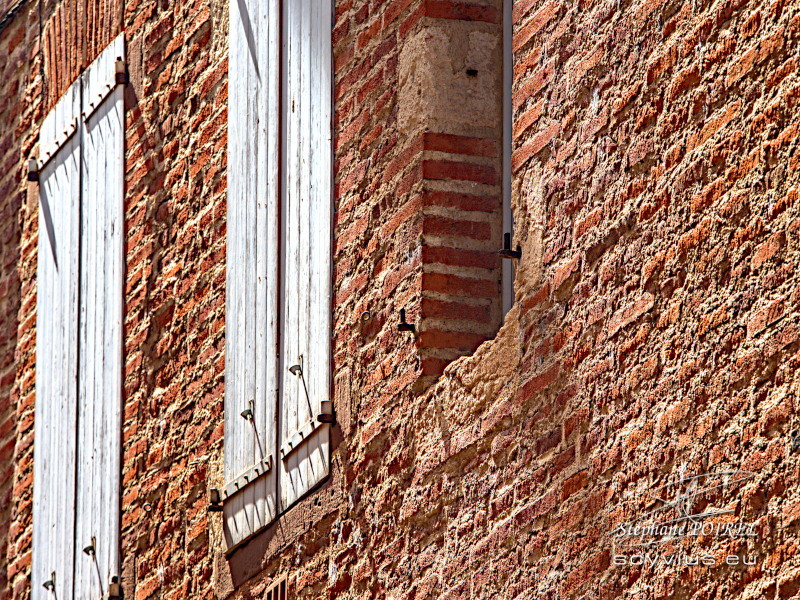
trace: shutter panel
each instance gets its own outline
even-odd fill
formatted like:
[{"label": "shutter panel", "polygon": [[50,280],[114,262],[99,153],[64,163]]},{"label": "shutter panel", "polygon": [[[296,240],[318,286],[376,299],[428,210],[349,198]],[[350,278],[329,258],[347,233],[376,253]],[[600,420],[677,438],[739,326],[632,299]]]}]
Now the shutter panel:
[{"label": "shutter panel", "polygon": [[[118,57],[124,59],[124,39],[119,35],[83,73],[81,229],[80,263],[78,429],[75,544],[75,600],[94,600],[105,595],[112,576],[120,575],[119,555],[122,401],[123,205],[124,166],[123,151],[123,101],[124,87],[115,83],[115,62]],[[93,544],[94,555],[82,551]]]},{"label": "shutter panel", "polygon": [[55,591],[58,598],[70,598],[72,594],[74,543],[73,539],[76,436],[78,281],[80,135],[77,130],[80,107],[80,87],[77,83],[72,85],[43,123],[40,134],[40,191],[37,286],[36,402],[35,411],[32,588],[32,600],[52,600],[53,595],[42,587],[55,571]]},{"label": "shutter panel", "polygon": [[[278,383],[278,230],[279,216],[278,143],[280,135],[279,110],[279,80],[280,4],[278,0],[230,0],[227,256],[226,370],[224,451],[225,455],[224,528],[229,549],[238,544],[273,520],[277,513],[275,496],[277,484],[274,455],[276,443],[276,407]],[[252,410],[252,420],[243,418],[241,412]]]},{"label": "shutter panel", "polygon": [[[331,3],[318,0],[299,0],[284,4],[285,63],[285,180],[284,243],[285,321],[281,429],[281,507],[288,507],[327,476],[329,468],[329,450],[330,426],[316,421],[321,401],[330,399],[331,310],[331,261],[332,217],[331,157],[332,105],[331,34],[332,12]],[[293,364],[302,364],[302,376],[293,376],[287,371]]]}]

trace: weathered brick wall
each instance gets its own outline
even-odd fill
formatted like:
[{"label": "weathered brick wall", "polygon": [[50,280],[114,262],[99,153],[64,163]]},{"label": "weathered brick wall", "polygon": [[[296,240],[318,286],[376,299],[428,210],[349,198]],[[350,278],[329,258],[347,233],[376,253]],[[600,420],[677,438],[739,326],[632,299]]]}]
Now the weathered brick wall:
[{"label": "weathered brick wall", "polygon": [[25,578],[30,566],[30,517],[32,473],[34,346],[35,309],[34,305],[36,237],[34,225],[36,218],[36,191],[26,180],[26,158],[36,143],[35,122],[43,115],[40,100],[41,83],[37,41],[39,28],[37,14],[31,3],[0,2],[0,98],[0,162],[0,524],[0,597],[4,600],[27,589]]},{"label": "weathered brick wall", "polygon": [[210,597],[211,567],[207,505],[209,475],[221,469],[224,356],[225,257],[225,185],[227,98],[227,0],[202,0],[173,3],[146,1],[125,3],[125,27],[131,83],[126,96],[126,202],[127,272],[125,298],[125,341],[122,528],[122,578],[127,597],[173,599]]},{"label": "weathered brick wall", "polygon": [[[235,597],[259,597],[274,577],[289,573],[297,597],[410,598],[558,598],[793,597],[800,587],[800,572],[791,552],[797,542],[797,499],[791,485],[798,473],[788,433],[794,426],[798,332],[794,310],[797,301],[796,116],[800,87],[794,71],[799,19],[797,8],[779,3],[518,3],[515,8],[514,201],[517,234],[524,251],[517,275],[516,306],[497,338],[448,368],[444,378],[424,395],[407,394],[394,383],[406,373],[396,348],[381,371],[365,383],[357,364],[340,372],[337,388],[342,434],[333,481],[295,526],[255,552],[266,570],[242,586]],[[710,552],[721,562],[728,553],[756,556],[757,567],[613,567],[613,528],[646,509],[648,492],[675,481],[682,469],[688,475],[744,468],[756,474],[748,482],[713,499],[733,508],[735,518],[755,523],[757,538],[746,543],[706,539],[677,548],[688,554]],[[371,368],[371,347],[354,336],[348,349]],[[385,376],[390,401],[369,384]],[[360,310],[340,306],[339,311],[355,322]]]},{"label": "weathered brick wall", "polygon": [[[691,2],[590,3],[522,2],[515,4],[515,205],[524,251],[518,288],[520,368],[510,429],[497,440],[520,464],[513,479],[499,477],[488,503],[494,520],[477,544],[490,564],[519,552],[530,586],[540,595],[615,597],[624,591],[636,597],[792,597],[799,587],[797,564],[786,551],[797,543],[795,481],[798,465],[788,435],[797,424],[798,299],[797,124],[800,83],[796,71],[800,16],[796,2],[699,1]],[[756,553],[759,565],[746,571],[740,567],[631,569],[609,566],[611,529],[644,507],[647,492],[674,480],[683,466],[689,475],[741,468],[756,473],[753,479],[725,497],[737,518],[757,523],[757,537],[746,545],[706,538],[686,551]]]},{"label": "weathered brick wall", "polygon": [[[498,335],[470,356],[444,366],[492,336],[498,325],[499,171],[499,1],[345,0],[338,2],[334,35],[336,78],[336,151],[335,399],[338,416],[330,481],[287,513],[280,524],[228,559],[223,554],[220,516],[206,512],[206,491],[221,484],[224,317],[227,0],[178,2],[126,1],[123,13],[131,75],[126,101],[126,333],[122,580],[128,598],[260,598],[273,578],[288,574],[293,598],[427,598],[792,597],[800,587],[797,559],[797,455],[790,453],[798,367],[797,120],[800,84],[796,70],[800,18],[797,3],[729,1],[515,2],[514,171],[515,239],[523,246],[516,279],[516,304]],[[41,29],[36,5],[26,5],[0,34],[0,90],[27,101],[0,105],[0,209],[3,213],[0,285],[0,495],[0,519],[12,518],[9,533],[0,535],[3,597],[28,597],[35,301],[36,187],[24,181],[24,160],[34,149],[37,124],[65,84],[52,69],[78,72],[93,53],[45,54],[38,36],[77,4],[45,3]],[[670,481],[683,464],[689,473],[746,468],[757,475],[734,496],[735,515],[758,523],[757,568],[640,569],[611,567],[611,530],[633,516],[647,490]],[[417,335],[395,330],[401,307],[417,326]],[[110,38],[118,4],[106,7]],[[717,541],[706,538],[698,547],[721,551]]]},{"label": "weathered brick wall", "polygon": [[[800,587],[800,571],[792,550],[797,544],[797,457],[790,452],[797,386],[798,340],[797,315],[796,118],[800,87],[795,69],[799,19],[797,6],[778,3],[517,3],[515,13],[515,96],[514,209],[523,255],[517,275],[516,307],[496,339],[448,368],[444,378],[423,396],[396,394],[390,409],[372,408],[370,390],[351,372],[349,403],[340,402],[343,428],[340,506],[303,515],[309,524],[326,515],[318,527],[285,537],[299,539],[281,555],[277,544],[262,554],[267,571],[244,586],[237,597],[259,597],[272,576],[290,573],[299,597],[484,598],[562,598],[793,597]],[[757,537],[747,543],[705,538],[682,547],[686,553],[709,552],[721,561],[728,552],[756,556],[756,567],[659,567],[648,569],[611,566],[613,528],[646,508],[647,492],[675,480],[683,467],[688,475],[745,468],[754,478],[713,500],[729,504],[735,518],[755,523]]]},{"label": "weathered brick wall", "polygon": [[122,0],[44,0],[37,9],[42,16],[42,28],[40,42],[40,56],[43,72],[43,94],[48,109],[52,107],[64,93],[69,86],[94,59],[122,30]]}]

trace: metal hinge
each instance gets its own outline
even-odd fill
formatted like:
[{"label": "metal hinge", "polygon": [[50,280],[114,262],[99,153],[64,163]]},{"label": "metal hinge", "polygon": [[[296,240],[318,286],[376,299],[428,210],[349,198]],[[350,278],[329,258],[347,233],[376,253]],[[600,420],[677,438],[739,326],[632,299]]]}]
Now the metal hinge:
[{"label": "metal hinge", "polygon": [[127,71],[127,66],[125,62],[121,57],[117,57],[115,64],[115,83],[119,85],[127,85],[129,82],[129,77]]},{"label": "metal hinge", "polygon": [[122,587],[117,576],[113,576],[109,585],[108,592],[108,600],[122,600],[124,596],[123,597],[123,592]]},{"label": "metal hinge", "polygon": [[400,311],[400,321],[396,328],[401,331],[415,332],[415,325],[406,321],[406,313],[405,309],[401,308]]},{"label": "metal hinge", "polygon": [[39,182],[39,170],[38,161],[34,158],[30,158],[28,162],[27,181],[32,182]]}]

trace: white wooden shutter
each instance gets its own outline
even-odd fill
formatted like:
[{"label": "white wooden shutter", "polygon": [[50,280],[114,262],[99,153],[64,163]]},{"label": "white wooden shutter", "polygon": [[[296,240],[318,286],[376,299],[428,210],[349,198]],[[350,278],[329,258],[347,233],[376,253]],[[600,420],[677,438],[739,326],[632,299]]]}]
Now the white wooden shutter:
[{"label": "white wooden shutter", "polygon": [[[279,191],[278,168],[280,127],[279,114],[279,82],[280,7],[278,0],[230,0],[230,13],[227,251],[226,371],[224,452],[225,456],[224,529],[229,548],[238,544],[273,520],[277,514],[275,457],[276,437],[276,408],[278,384],[278,257]],[[252,411],[252,420],[240,416],[246,410]]]},{"label": "white wooden shutter", "polygon": [[[331,165],[332,98],[331,39],[332,7],[330,1],[312,0],[295,0],[284,3],[284,110],[285,202],[283,215],[285,307],[283,342],[283,372],[280,463],[281,469],[281,506],[284,510],[328,475],[330,426],[317,421],[321,400],[330,400],[331,328],[331,266],[332,210]],[[302,365],[302,376],[292,376],[287,370],[295,364]]]},{"label": "white wooden shutter", "polygon": [[80,179],[80,137],[78,120],[80,111],[80,83],[72,85],[44,121],[40,133],[40,184],[37,289],[36,393],[35,414],[32,567],[32,600],[52,600],[54,596],[43,587],[54,572],[55,590],[57,598],[71,598],[73,586],[75,483],[76,455],[77,382],[78,266]]},{"label": "white wooden shutter", "polygon": [[[120,574],[119,554],[122,399],[123,215],[124,159],[123,86],[115,84],[115,63],[118,58],[124,59],[124,39],[119,35],[83,73],[81,211],[78,416],[78,466],[76,486],[75,563],[75,600],[95,600],[105,595],[112,577]],[[93,544],[93,554],[82,551]]]}]

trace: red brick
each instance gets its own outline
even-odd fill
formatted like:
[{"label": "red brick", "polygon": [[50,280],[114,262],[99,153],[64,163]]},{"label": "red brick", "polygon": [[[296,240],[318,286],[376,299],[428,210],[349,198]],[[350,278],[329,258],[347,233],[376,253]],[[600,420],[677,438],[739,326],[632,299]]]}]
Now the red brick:
[{"label": "red brick", "polygon": [[454,320],[474,321],[480,323],[489,323],[491,318],[488,306],[484,305],[468,304],[457,302],[449,302],[436,299],[427,298],[423,298],[422,303],[422,316],[428,318]]},{"label": "red brick", "polygon": [[451,266],[456,266],[469,268],[494,269],[500,267],[500,259],[497,252],[492,252],[445,247],[433,247],[425,246],[423,249],[423,261],[427,264],[441,264]]},{"label": "red brick", "polygon": [[467,21],[482,21],[492,23],[500,23],[500,14],[496,7],[488,6],[482,6],[466,2],[462,2],[447,0],[423,0],[424,13],[427,17],[443,19],[451,19]]},{"label": "red brick", "polygon": [[781,249],[785,245],[786,237],[784,231],[779,231],[774,234],[764,242],[755,248],[751,261],[751,265],[755,270],[763,264],[773,258]]},{"label": "red brick", "polygon": [[450,237],[460,237],[481,240],[487,240],[491,238],[491,227],[490,223],[479,221],[475,221],[459,220],[436,216],[426,216],[424,220],[424,233],[432,235]]},{"label": "red brick", "polygon": [[494,167],[472,163],[466,163],[443,160],[435,160],[429,159],[423,161],[423,177],[436,180],[451,180],[470,181],[490,185],[498,185],[500,182],[498,173]]},{"label": "red brick", "polygon": [[464,295],[475,297],[492,298],[496,296],[499,284],[495,281],[476,279],[452,275],[447,275],[440,273],[424,273],[422,280],[422,290],[447,294]]},{"label": "red brick", "polygon": [[565,500],[585,487],[586,487],[588,480],[588,470],[582,470],[565,480],[562,486],[561,501]]},{"label": "red brick", "polygon": [[467,332],[438,330],[434,329],[424,331],[420,335],[420,343],[427,347],[434,348],[452,348],[464,352],[473,352],[482,343],[487,340],[486,336]]},{"label": "red brick", "polygon": [[479,196],[454,192],[438,191],[427,191],[423,193],[423,201],[425,206],[438,206],[452,208],[465,211],[496,212],[500,210],[500,198],[491,196]]}]

